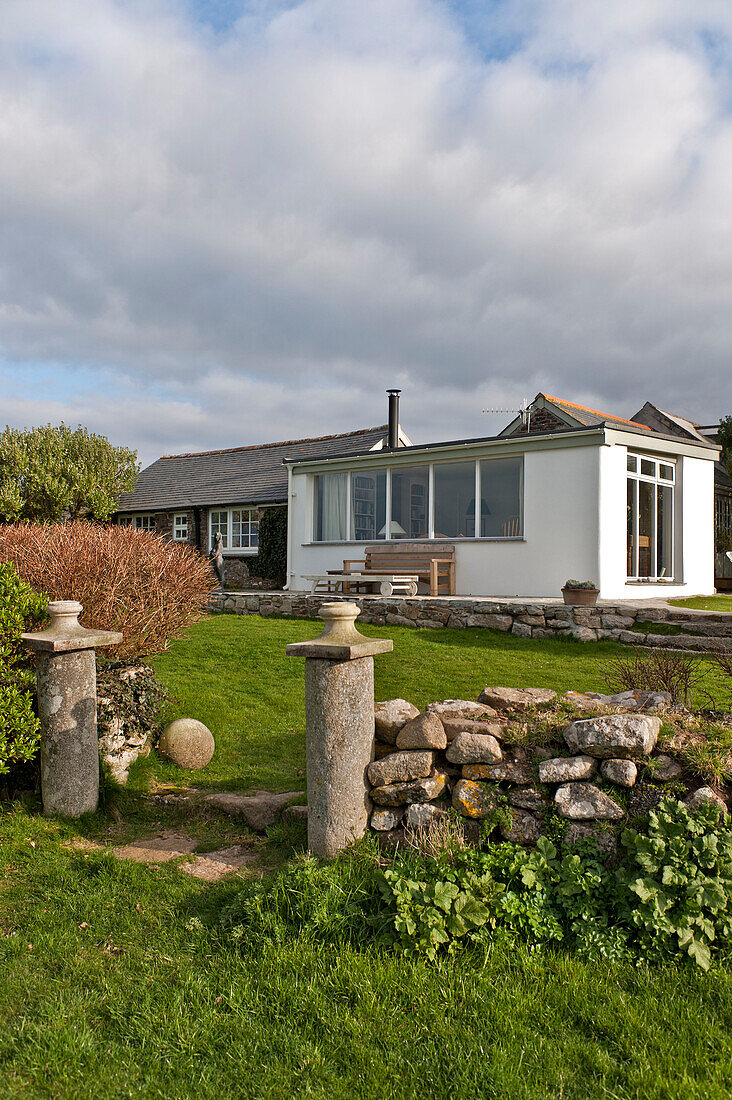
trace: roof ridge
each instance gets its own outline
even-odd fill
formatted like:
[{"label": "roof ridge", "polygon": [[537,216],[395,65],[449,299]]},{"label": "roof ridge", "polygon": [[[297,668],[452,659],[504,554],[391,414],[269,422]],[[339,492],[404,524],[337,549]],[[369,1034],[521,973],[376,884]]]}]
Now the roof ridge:
[{"label": "roof ridge", "polygon": [[267,443],[247,445],[235,447],[194,452],[189,452],[161,455],[157,461],[162,459],[190,457],[201,457],[207,455],[225,454],[243,451],[261,450],[285,446],[294,446],[300,444],[314,442],[323,442],[335,439],[343,439],[373,432],[388,430],[388,425],[384,424],[343,433],[337,433],[330,435]]},{"label": "roof ridge", "polygon": [[547,400],[554,403],[594,414],[602,418],[609,418],[624,423],[643,428],[648,430],[648,426],[636,421],[631,420],[608,413],[572,402],[565,399],[547,394],[542,391],[541,395]]}]

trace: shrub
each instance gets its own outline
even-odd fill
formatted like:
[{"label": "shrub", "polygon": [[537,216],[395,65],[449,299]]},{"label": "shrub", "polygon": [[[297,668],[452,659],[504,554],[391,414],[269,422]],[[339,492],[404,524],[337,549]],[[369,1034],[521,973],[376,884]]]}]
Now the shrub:
[{"label": "shrub", "polygon": [[208,596],[217,586],[207,560],[185,545],[172,543],[161,536],[120,526],[104,526],[82,521],[65,524],[0,526],[0,560],[13,561],[20,576],[34,588],[46,591],[50,599],[77,599],[85,606],[81,620],[86,626],[121,631],[125,641],[113,652],[120,657],[135,657],[165,649],[170,639],[204,613]]},{"label": "shrub", "polygon": [[632,655],[621,655],[611,662],[606,673],[606,684],[611,691],[636,690],[663,691],[668,692],[675,702],[689,705],[694,690],[704,677],[704,668],[700,659],[688,653],[667,649],[652,649],[646,650],[634,649]]},{"label": "shrub", "polygon": [[36,629],[45,619],[46,597],[35,592],[21,580],[14,566],[8,563],[0,563],[0,775],[6,775],[16,763],[33,760],[40,738],[40,727],[33,708],[33,698],[35,679],[30,657],[21,640],[22,631]]},{"label": "shrub", "polygon": [[263,509],[259,523],[259,548],[257,556],[248,561],[250,575],[274,580],[280,586],[285,583],[287,570],[287,507],[273,507]]}]

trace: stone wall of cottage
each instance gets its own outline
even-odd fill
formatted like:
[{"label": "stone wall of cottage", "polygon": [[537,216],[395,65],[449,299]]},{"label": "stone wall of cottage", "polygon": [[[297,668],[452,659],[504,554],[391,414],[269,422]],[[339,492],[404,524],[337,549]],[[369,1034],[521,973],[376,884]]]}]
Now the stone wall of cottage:
[{"label": "stone wall of cottage", "polygon": [[[277,582],[269,578],[263,578],[251,575],[249,568],[251,557],[224,553],[226,588],[243,588],[268,591],[278,588]],[[193,509],[175,509],[174,511],[154,512],[155,532],[173,541],[174,516],[185,514],[188,520],[188,538],[185,544],[195,549],[197,545],[196,515]],[[200,526],[200,543],[201,551],[204,555],[208,555],[209,508],[202,507],[198,510]]]}]

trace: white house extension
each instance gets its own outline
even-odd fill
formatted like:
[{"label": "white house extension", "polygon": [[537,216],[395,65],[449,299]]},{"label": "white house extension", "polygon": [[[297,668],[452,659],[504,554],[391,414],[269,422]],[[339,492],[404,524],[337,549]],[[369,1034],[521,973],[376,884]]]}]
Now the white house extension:
[{"label": "white house extension", "polygon": [[455,548],[455,591],[458,596],[557,597],[568,578],[595,581],[603,599],[663,597],[714,593],[714,464],[720,449],[689,427],[676,433],[600,413],[539,393],[525,417],[517,418],[497,437],[389,448],[376,452],[289,461],[288,575],[290,591],[308,590],[307,577],[342,568],[343,560],[361,558],[366,545],[407,540],[435,550]]}]

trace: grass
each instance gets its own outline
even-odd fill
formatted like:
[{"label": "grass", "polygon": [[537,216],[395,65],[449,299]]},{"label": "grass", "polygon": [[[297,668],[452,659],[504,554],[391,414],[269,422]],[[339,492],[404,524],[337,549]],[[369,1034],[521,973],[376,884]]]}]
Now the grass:
[{"label": "grass", "polygon": [[[285,644],[314,637],[317,624],[306,620],[218,615],[197,624],[152,663],[174,699],[169,717],[197,717],[213,731],[217,749],[211,764],[194,781],[207,788],[304,790],[304,715],[303,660],[285,656]],[[612,642],[584,643],[563,639],[533,640],[485,629],[418,630],[395,626],[381,627],[366,625],[360,628],[365,635],[394,638],[394,653],[375,658],[375,698],[405,697],[419,707],[443,698],[475,699],[486,684],[545,687],[558,691],[607,691],[605,673],[612,659],[629,650]],[[138,774],[173,783],[189,782],[190,774],[153,756]],[[716,672],[708,671],[708,686],[718,689],[721,683]]]},{"label": "grass", "polygon": [[669,600],[671,605],[699,610],[721,612],[728,612],[732,613],[732,594],[727,595],[720,595],[705,597],[694,597],[684,600]]},{"label": "grass", "polygon": [[[193,879],[171,865],[148,867],[67,847],[79,833],[118,843],[165,826],[197,836],[201,850],[242,839],[242,828],[190,801],[164,801],[189,783],[201,788],[303,788],[303,662],[284,656],[284,644],[314,636],[314,622],[220,616],[201,622],[154,663],[175,698],[170,713],[197,716],[213,729],[218,746],[205,772],[186,773],[152,755],[134,769],[129,790],[106,792],[116,820],[101,812],[71,824],[43,818],[34,802],[5,807],[0,816],[0,1090],[3,1099],[50,1097],[72,1100],[119,1098],[356,1098],[542,1098],[722,1098],[732,1092],[732,970],[718,964],[707,975],[686,966],[591,965],[561,954],[498,949],[486,958],[458,956],[434,965],[378,951],[312,943],[302,936],[278,942],[253,938],[241,950],[219,932],[216,918],[251,871],[212,886]],[[532,641],[487,631],[419,631],[365,626],[364,633],[394,637],[395,653],[376,659],[376,697],[405,696],[419,705],[444,697],[475,698],[485,683],[587,690],[605,688],[604,669],[621,648],[611,643],[581,644],[563,640]],[[280,864],[305,845],[304,826],[294,823],[256,841],[260,858],[255,872]]]},{"label": "grass", "polygon": [[501,949],[484,960],[462,955],[434,965],[384,953],[317,944],[301,939],[247,942],[244,954],[216,931],[216,915],[238,888],[234,882],[207,888],[170,868],[149,869],[99,854],[84,856],[59,847],[67,827],[17,811],[2,818],[3,849],[0,1014],[0,1068],[3,1098],[50,1097],[87,1100],[115,1098],[337,1098],[477,1097],[666,1098],[727,1097],[732,1089],[732,973],[718,965],[706,976],[688,966],[655,968],[586,964],[567,956]]}]

